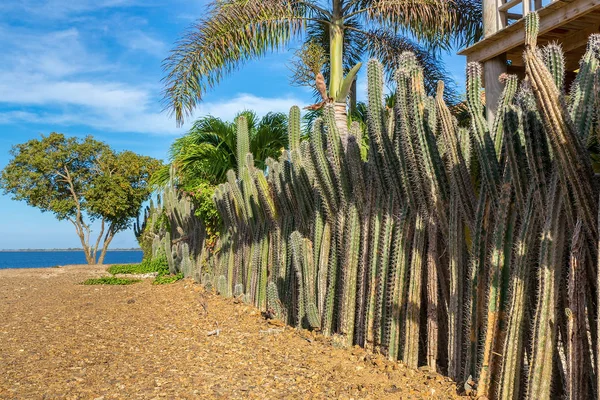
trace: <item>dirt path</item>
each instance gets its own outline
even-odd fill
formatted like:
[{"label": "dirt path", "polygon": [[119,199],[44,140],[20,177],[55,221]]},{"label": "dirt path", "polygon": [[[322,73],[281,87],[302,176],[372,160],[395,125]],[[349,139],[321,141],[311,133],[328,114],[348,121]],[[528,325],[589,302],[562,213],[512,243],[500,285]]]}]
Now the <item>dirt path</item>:
[{"label": "dirt path", "polygon": [[[413,370],[367,354],[362,349],[336,350],[321,337],[265,321],[254,308],[206,293],[193,283],[185,281],[170,285],[152,286],[149,280],[129,286],[85,286],[77,284],[89,277],[103,275],[104,267],[70,266],[58,268],[18,270],[0,270],[0,399],[116,399],[133,398],[288,399],[293,398],[448,399],[457,397],[452,383],[437,374]],[[207,332],[220,329],[219,335],[208,336]]]}]

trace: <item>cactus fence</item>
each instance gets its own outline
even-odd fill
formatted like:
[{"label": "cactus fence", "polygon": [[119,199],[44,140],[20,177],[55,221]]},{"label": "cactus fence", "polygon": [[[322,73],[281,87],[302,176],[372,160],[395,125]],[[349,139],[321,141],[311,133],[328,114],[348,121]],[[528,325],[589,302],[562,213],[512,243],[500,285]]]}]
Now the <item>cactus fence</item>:
[{"label": "cactus fence", "polygon": [[355,125],[340,138],[332,105],[325,107],[323,118],[314,122],[309,140],[300,141],[300,110],[295,106],[289,113],[289,147],[278,160],[268,160],[267,172],[256,169],[248,148],[248,136],[244,118],[238,120],[238,154],[247,161],[218,188],[214,197],[227,229],[218,251],[203,279],[225,296],[238,296],[296,326],[320,330],[345,344],[365,346],[411,366],[427,365],[459,381],[475,381],[478,396],[501,399],[598,398],[598,330],[598,191],[589,148],[598,146],[600,107],[600,35],[592,35],[578,74],[568,94],[564,89],[564,68],[561,49],[554,44],[540,49],[536,46],[538,16],[528,14],[525,59],[527,79],[520,83],[515,76],[504,76],[505,87],[492,128],[488,127],[481,102],[481,68],[471,63],[467,70],[467,99],[471,128],[460,128],[444,101],[442,83],[435,97],[427,97],[423,84],[423,71],[412,54],[404,52],[396,78],[396,105],[392,111],[383,105],[383,68],[377,60],[368,62],[368,158],[362,159],[359,147],[362,131]]}]

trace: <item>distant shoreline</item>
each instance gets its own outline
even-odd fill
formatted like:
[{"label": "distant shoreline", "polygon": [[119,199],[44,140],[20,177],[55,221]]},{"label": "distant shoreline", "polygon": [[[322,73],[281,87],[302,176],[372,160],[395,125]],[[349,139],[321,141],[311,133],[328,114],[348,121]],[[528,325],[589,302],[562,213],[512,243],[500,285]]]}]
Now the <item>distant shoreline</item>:
[{"label": "distant shoreline", "polygon": [[[83,251],[83,249],[71,248],[65,249],[0,249],[0,253],[5,253],[12,252],[10,253],[21,252],[78,252]],[[109,249],[108,252],[115,251],[128,251],[132,252],[143,251],[139,248],[130,248],[126,249]]]}]

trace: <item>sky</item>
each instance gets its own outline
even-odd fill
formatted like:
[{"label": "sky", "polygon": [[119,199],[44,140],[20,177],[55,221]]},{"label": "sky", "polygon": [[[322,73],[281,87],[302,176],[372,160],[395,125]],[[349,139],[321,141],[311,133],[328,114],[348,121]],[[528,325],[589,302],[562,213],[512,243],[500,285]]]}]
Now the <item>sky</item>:
[{"label": "sky", "polygon": [[[163,112],[161,79],[164,75],[161,64],[175,42],[204,12],[207,1],[173,0],[1,0],[0,5],[0,45],[3,55],[0,65],[0,170],[8,164],[11,146],[54,132],[80,137],[91,135],[118,150],[128,150],[165,160],[169,145],[189,128],[189,122],[179,128],[167,112]],[[248,63],[225,79],[205,96],[202,104],[195,110],[194,117],[210,114],[229,120],[240,110],[251,109],[262,115],[270,111],[287,112],[292,105],[304,106],[312,103],[311,89],[289,86],[289,59],[299,45],[293,44],[285,51],[268,55],[259,60]],[[47,248],[68,248],[81,246],[70,222],[56,220],[52,213],[43,213],[0,192],[0,249]],[[465,58],[449,53],[443,56],[447,70],[460,88],[464,87]],[[133,232],[128,230],[116,235],[111,248],[138,247]],[[366,97],[366,77],[360,74],[358,99]]]}]

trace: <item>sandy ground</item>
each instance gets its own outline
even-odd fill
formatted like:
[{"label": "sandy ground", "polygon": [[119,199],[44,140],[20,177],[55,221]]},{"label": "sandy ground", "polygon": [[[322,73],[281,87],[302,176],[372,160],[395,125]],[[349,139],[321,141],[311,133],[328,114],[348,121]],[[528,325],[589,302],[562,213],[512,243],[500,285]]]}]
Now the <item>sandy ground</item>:
[{"label": "sandy ground", "polygon": [[[336,349],[322,336],[280,325],[275,321],[266,321],[255,308],[208,293],[190,281],[181,281],[171,285],[153,286],[150,280],[127,286],[86,286],[78,284],[87,278],[104,275],[105,267],[70,266],[44,269],[0,270],[0,399],[151,399],[156,398],[259,399],[363,399],[457,399],[454,383],[434,373],[414,370],[366,353],[361,349]],[[219,335],[207,334],[218,329]]]}]

